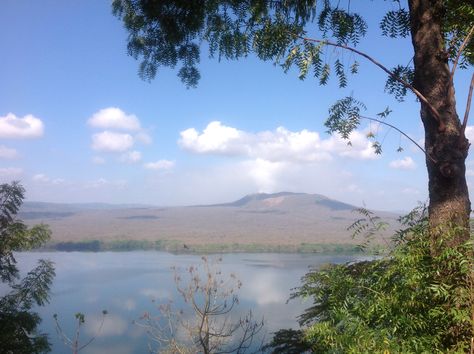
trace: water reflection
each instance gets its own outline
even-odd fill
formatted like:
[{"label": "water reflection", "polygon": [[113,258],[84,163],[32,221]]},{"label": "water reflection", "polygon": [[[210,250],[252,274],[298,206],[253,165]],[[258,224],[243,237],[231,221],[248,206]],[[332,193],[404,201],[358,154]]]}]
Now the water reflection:
[{"label": "water reflection", "polygon": [[[90,336],[97,336],[96,340],[80,353],[146,353],[148,340],[143,330],[132,323],[146,312],[158,314],[155,303],[162,303],[172,299],[176,302],[176,306],[182,306],[174,284],[172,266],[184,267],[201,263],[200,256],[190,255],[172,255],[165,252],[108,252],[94,253],[64,252],[42,253],[22,253],[18,255],[18,262],[25,270],[31,268],[38,258],[49,258],[56,263],[56,276],[52,290],[51,303],[45,307],[37,309],[43,318],[42,330],[48,333],[53,344],[53,353],[65,353],[67,349],[56,334],[54,329],[53,314],[57,313],[63,328],[69,335],[73,335],[74,327],[74,313],[81,312],[85,314],[86,322],[81,337],[85,343]],[[265,318],[265,332],[270,333],[278,329],[297,326],[296,316],[311,304],[294,301],[286,304],[292,289],[299,285],[301,277],[308,271],[308,267],[331,262],[344,262],[352,260],[353,256],[332,256],[285,254],[222,254],[223,262],[219,265],[224,274],[234,273],[242,281],[243,285],[239,292],[240,304],[238,308],[242,313],[252,309],[256,319]],[[103,308],[108,311],[102,331],[97,335]]]}]

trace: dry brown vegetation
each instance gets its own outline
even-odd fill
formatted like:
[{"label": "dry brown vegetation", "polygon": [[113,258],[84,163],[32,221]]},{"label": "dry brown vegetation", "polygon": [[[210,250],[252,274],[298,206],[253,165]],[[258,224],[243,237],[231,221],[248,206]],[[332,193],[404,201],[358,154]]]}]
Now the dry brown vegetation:
[{"label": "dry brown vegetation", "polygon": [[[27,203],[22,210],[22,218],[29,223],[43,222],[48,224],[52,231],[52,240],[58,242],[94,240],[106,241],[121,240],[175,240],[189,245],[210,244],[227,244],[231,243],[248,244],[256,243],[266,245],[293,245],[302,243],[339,244],[358,243],[359,240],[352,240],[347,227],[361,216],[353,211],[356,207],[330,199],[320,195],[308,194],[280,193],[276,194],[257,194],[245,197],[234,203],[206,206],[172,207],[167,208],[149,207],[129,207],[119,208],[111,206],[84,207],[71,205],[60,205],[41,203]],[[388,213],[377,213],[385,220],[394,226],[397,215]]]}]

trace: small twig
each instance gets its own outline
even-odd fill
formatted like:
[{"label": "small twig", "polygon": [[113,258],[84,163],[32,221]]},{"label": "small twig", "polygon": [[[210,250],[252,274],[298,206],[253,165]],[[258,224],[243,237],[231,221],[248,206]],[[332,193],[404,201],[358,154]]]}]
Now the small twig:
[{"label": "small twig", "polygon": [[344,49],[348,50],[357,54],[365,58],[380,68],[390,76],[414,93],[418,98],[422,102],[427,106],[438,123],[439,125],[439,131],[445,131],[445,125],[441,118],[439,113],[436,108],[431,105],[424,95],[415,88],[409,83],[396,75],[386,67],[367,54],[349,46],[341,44],[334,43],[326,40],[321,40],[304,37],[298,37],[305,41],[319,43]]},{"label": "small twig", "polygon": [[374,121],[387,126],[394,129],[400,133],[404,136],[419,148],[432,162],[436,164],[437,160],[433,158],[430,154],[427,153],[425,149],[421,147],[418,143],[404,132],[395,126],[386,122],[382,121],[378,119],[365,116],[360,116],[360,118],[366,119],[372,121]]},{"label": "small twig", "polygon": [[460,58],[464,49],[467,45],[470,39],[470,38],[474,32],[474,25],[470,30],[468,34],[466,36],[458,51],[457,55],[453,64],[453,66],[451,72],[451,77],[453,77],[458,64],[458,62]]},{"label": "small twig", "polygon": [[468,96],[466,106],[466,108],[463,120],[462,127],[462,132],[464,135],[466,129],[469,115],[472,97],[474,86],[474,75],[473,73],[471,80]]},{"label": "small twig", "polygon": [[97,332],[96,336],[91,337],[87,343],[78,348],[78,352],[79,351],[83,349],[89,345],[95,340],[97,335],[99,335],[103,327],[105,320],[105,314],[103,314],[102,319],[102,320],[98,329]]}]

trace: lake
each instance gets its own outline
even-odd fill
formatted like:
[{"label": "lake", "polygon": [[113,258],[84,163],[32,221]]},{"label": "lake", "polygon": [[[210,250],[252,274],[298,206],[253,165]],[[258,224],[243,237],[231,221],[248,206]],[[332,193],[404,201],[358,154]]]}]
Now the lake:
[{"label": "lake", "polygon": [[[55,331],[53,314],[57,313],[62,328],[69,336],[73,336],[75,327],[74,313],[80,312],[85,314],[85,324],[81,331],[80,343],[86,343],[91,336],[97,336],[96,340],[80,352],[86,354],[111,353],[118,354],[147,353],[149,340],[143,328],[133,323],[147,312],[153,315],[159,315],[157,304],[168,303],[172,298],[176,307],[186,309],[177,292],[171,267],[178,267],[183,270],[188,266],[202,264],[200,255],[178,255],[153,251],[138,251],[136,252],[100,252],[96,253],[78,252],[28,252],[17,254],[17,260],[22,271],[31,269],[39,258],[49,259],[55,262],[56,272],[50,302],[47,306],[37,309],[43,319],[41,330],[49,334],[53,347],[52,353],[66,353],[70,352]],[[340,256],[313,254],[245,254],[225,254],[211,257],[223,257],[219,266],[224,276],[233,273],[242,281],[242,286],[238,292],[239,304],[235,311],[237,320],[240,315],[251,309],[255,318],[264,320],[265,326],[266,338],[270,338],[272,332],[281,328],[297,327],[296,316],[312,303],[295,300],[286,303],[292,289],[300,284],[300,279],[308,270],[310,266],[319,266],[329,262],[341,263],[354,260],[356,256]],[[102,330],[97,334],[101,319],[101,314],[104,309],[108,311]],[[183,273],[183,280],[187,279]]]}]

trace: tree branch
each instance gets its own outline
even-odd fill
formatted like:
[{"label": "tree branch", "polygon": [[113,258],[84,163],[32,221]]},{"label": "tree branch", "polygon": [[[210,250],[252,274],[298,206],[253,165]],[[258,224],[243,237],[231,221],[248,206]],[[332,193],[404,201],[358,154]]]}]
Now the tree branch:
[{"label": "tree branch", "polygon": [[420,92],[409,83],[396,75],[392,72],[386,67],[367,54],[356,49],[352,47],[346,45],[334,43],[326,40],[321,40],[304,37],[298,37],[304,41],[319,43],[331,46],[348,50],[357,54],[365,58],[380,68],[390,76],[399,82],[404,86],[411,91],[417,96],[419,100],[425,104],[431,112],[435,118],[439,125],[439,131],[445,131],[445,125],[441,118],[439,112],[428,101]]},{"label": "tree branch", "polygon": [[364,116],[360,116],[360,118],[366,119],[372,121],[385,125],[397,131],[404,136],[422,151],[425,155],[427,157],[434,163],[436,164],[437,160],[433,158],[430,154],[428,154],[424,148],[420,146],[417,142],[400,129],[393,125],[378,119],[370,117]]},{"label": "tree branch", "polygon": [[471,80],[468,96],[467,101],[466,108],[463,120],[462,127],[462,132],[464,135],[467,124],[470,111],[470,109],[472,97],[474,86],[474,75],[473,73]]},{"label": "tree branch", "polygon": [[470,38],[474,32],[474,25],[470,30],[468,34],[466,36],[458,51],[457,55],[453,64],[453,66],[451,72],[451,77],[453,77],[459,60],[462,53],[464,49],[467,45],[470,39]]}]

